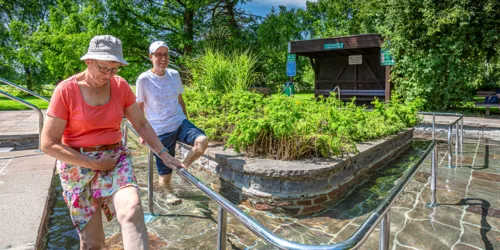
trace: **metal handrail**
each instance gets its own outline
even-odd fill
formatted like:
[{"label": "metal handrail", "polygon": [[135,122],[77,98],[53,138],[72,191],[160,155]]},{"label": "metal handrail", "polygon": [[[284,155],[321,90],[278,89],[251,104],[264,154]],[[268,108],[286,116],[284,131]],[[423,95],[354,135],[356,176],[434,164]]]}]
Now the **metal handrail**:
[{"label": "metal handrail", "polygon": [[436,129],[435,116],[458,116],[458,118],[448,125],[448,133],[447,137],[448,147],[448,167],[451,168],[457,167],[452,165],[453,152],[452,149],[452,141],[453,127],[455,127],[455,151],[458,151],[458,147],[460,144],[460,151],[459,151],[462,156],[463,152],[463,119],[464,115],[459,113],[434,112],[418,112],[419,114],[426,115],[432,115],[432,139],[435,140],[435,133]]},{"label": "metal handrail", "polygon": [[48,102],[50,102],[50,99],[47,98],[40,95],[39,94],[25,88],[11,82],[5,79],[1,78],[0,77],[0,82],[2,82],[8,85],[16,88],[32,95]]},{"label": "metal handrail", "polygon": [[[208,187],[183,168],[175,169],[178,174],[193,184],[219,205],[218,230],[218,249],[224,249],[226,236],[225,228],[226,226],[226,212],[230,213],[246,227],[267,243],[279,249],[304,250],[316,250],[339,249],[359,248],[368,237],[378,223],[381,222],[381,247],[388,250],[389,218],[388,212],[397,196],[401,193],[413,176],[417,169],[431,152],[434,152],[432,159],[433,169],[438,167],[433,165],[437,162],[437,145],[434,140],[417,162],[407,173],[400,182],[374,211],[371,215],[358,229],[350,238],[343,242],[330,245],[309,245],[288,241],[277,236],[245,213],[229,201]],[[152,150],[148,144],[149,150],[148,154],[149,178],[149,209],[152,214],[153,201],[152,192],[152,170],[153,166],[152,161]],[[130,123],[124,121],[124,128],[127,127],[135,134],[139,136]]]},{"label": "metal handrail", "polygon": [[43,114],[39,108],[34,105],[19,98],[9,94],[1,90],[0,89],[0,94],[12,100],[16,101],[29,107],[38,113],[39,117],[39,132],[38,136],[39,142],[38,150],[41,151],[41,134],[43,126],[43,122],[44,118],[43,119]]},{"label": "metal handrail", "polygon": [[334,87],[330,92],[335,92],[336,88],[338,91],[337,92],[338,100],[342,100],[340,98],[340,89],[338,85]]},{"label": "metal handrail", "polygon": [[291,84],[290,86],[286,86],[281,92],[282,95],[286,90],[287,89],[291,89],[292,88]]}]

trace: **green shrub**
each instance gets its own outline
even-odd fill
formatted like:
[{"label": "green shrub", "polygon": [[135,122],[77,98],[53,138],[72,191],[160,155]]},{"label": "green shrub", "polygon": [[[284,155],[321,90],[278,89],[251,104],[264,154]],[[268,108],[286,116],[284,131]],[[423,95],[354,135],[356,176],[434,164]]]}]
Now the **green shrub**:
[{"label": "green shrub", "polygon": [[268,97],[246,91],[237,91],[224,93],[206,90],[202,92],[195,88],[187,88],[184,95],[187,103],[187,111],[191,120],[205,130],[210,140],[224,143],[226,147],[231,147],[238,151],[245,151],[248,156],[265,156],[271,158],[288,160],[312,156],[325,157],[338,156],[356,152],[356,142],[378,138],[396,133],[407,127],[415,125],[418,121],[417,112],[423,103],[419,100],[403,103],[397,95],[387,104],[377,100],[373,102],[375,108],[371,111],[362,106],[356,106],[354,101],[345,104],[333,98],[314,100],[299,100],[281,95],[275,95]]}]

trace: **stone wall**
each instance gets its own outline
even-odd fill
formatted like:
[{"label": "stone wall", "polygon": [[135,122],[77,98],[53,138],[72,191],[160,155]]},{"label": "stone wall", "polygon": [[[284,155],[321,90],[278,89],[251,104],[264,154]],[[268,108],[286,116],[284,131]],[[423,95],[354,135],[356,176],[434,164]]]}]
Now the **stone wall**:
[{"label": "stone wall", "polygon": [[38,134],[29,134],[27,135],[2,135],[0,138],[0,148],[13,148],[16,150],[37,149],[38,147],[39,142],[38,138]]},{"label": "stone wall", "polygon": [[[231,184],[240,190],[254,208],[261,210],[267,210],[286,213],[292,215],[305,215],[318,212],[338,202],[355,186],[359,184],[365,179],[363,175],[367,170],[383,166],[397,155],[409,147],[413,136],[413,129],[409,129],[395,135],[375,141],[360,143],[357,146],[359,153],[342,158],[334,159],[317,158],[291,161],[283,161],[260,158],[245,158],[244,154],[239,154],[231,150],[224,150],[220,147],[210,147],[205,154],[200,158],[199,163],[206,169],[220,176],[222,180]],[[179,152],[183,155],[188,154],[189,146],[179,144]]]}]

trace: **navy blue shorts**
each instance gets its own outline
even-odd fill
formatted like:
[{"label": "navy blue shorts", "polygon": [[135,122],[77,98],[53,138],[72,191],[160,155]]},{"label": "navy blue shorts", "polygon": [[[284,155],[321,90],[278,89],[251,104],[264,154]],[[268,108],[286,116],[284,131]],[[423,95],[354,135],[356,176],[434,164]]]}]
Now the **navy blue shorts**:
[{"label": "navy blue shorts", "polygon": [[[163,146],[167,148],[169,154],[175,157],[175,149],[177,141],[193,146],[196,139],[200,136],[206,136],[204,131],[198,128],[188,120],[186,118],[179,127],[175,130],[171,132],[160,135],[159,138]],[[159,157],[155,154],[157,168],[159,175],[166,175],[171,173],[172,169],[165,165]]]}]

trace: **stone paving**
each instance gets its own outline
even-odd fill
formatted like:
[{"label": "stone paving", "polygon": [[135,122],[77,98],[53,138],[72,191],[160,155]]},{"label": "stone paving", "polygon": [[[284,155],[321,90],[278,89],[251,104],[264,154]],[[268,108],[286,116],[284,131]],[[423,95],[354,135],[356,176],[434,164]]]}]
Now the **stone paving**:
[{"label": "stone paving", "polygon": [[[4,136],[7,135],[22,135],[33,134],[38,135],[39,115],[35,111],[29,110],[24,111],[0,111],[0,135]],[[47,112],[44,109],[43,113]]]},{"label": "stone paving", "polygon": [[[437,187],[437,199],[439,206],[432,208],[425,206],[430,200],[430,156],[423,164],[395,203],[390,213],[391,221],[390,249],[500,249],[500,200],[498,194],[500,190],[500,141],[480,138],[465,138],[463,155],[453,159],[457,167],[452,169],[447,167],[447,146],[441,142],[439,146],[439,165]],[[417,160],[418,154],[407,154],[399,157],[391,166],[372,176],[368,182],[357,188],[351,196],[322,214],[301,218],[294,218],[252,209],[239,193],[205,172],[194,169],[190,172],[215,189],[219,190],[242,209],[279,236],[289,240],[307,244],[329,244],[341,242],[350,237],[364,221],[394,183],[394,178],[385,179],[393,173],[402,172],[392,170],[408,168],[409,162]],[[170,206],[165,203],[163,190],[159,189],[155,180],[154,208],[157,216],[147,216],[151,243],[162,249],[216,249],[217,220],[217,205],[190,185],[184,183],[178,176],[174,176],[174,181],[177,185],[177,191],[184,201],[180,206]],[[228,249],[275,249],[261,240],[232,217],[228,216]],[[136,150],[134,160],[143,198],[143,204],[147,204],[146,157],[144,150]],[[117,220],[105,224],[108,246],[112,249],[120,249],[120,236]],[[379,239],[378,226],[360,249],[378,249]],[[72,230],[68,217],[58,220],[58,226]],[[49,243],[71,245],[72,240],[60,238]],[[60,217],[64,211],[64,203],[58,211]],[[419,133],[417,137],[429,137],[429,134]],[[61,235],[60,231],[55,230],[52,235]],[[64,221],[69,225],[63,227]]]},{"label": "stone paving", "polygon": [[[464,117],[464,126],[482,128],[495,128],[500,129],[500,119],[496,118],[473,117]],[[449,124],[453,122],[458,118],[454,116],[436,116],[436,123],[439,124]],[[432,124],[432,115],[423,115],[423,119],[424,123],[428,124]]]},{"label": "stone paving", "polygon": [[26,151],[4,152],[0,153],[0,249],[35,249],[41,238],[39,235],[43,235],[46,216],[48,211],[51,181],[54,173],[55,159],[46,155],[40,153],[33,150],[24,150]]}]

